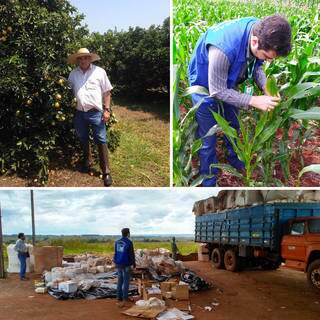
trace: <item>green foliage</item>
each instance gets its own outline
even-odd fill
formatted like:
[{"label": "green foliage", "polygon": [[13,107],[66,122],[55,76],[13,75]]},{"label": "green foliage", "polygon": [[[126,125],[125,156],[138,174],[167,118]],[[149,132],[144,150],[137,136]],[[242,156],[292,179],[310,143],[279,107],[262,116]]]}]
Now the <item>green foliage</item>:
[{"label": "green foliage", "polygon": [[87,33],[86,29],[79,26],[82,18],[66,0],[54,1],[19,1],[11,0],[0,6],[1,15],[0,28],[3,35],[6,30],[6,37],[1,37],[0,56],[0,89],[1,93],[0,100],[1,160],[1,168],[3,173],[9,170],[25,175],[38,177],[43,184],[46,180],[49,161],[48,155],[51,150],[69,145],[75,145],[74,136],[70,131],[72,130],[72,118],[74,110],[73,98],[65,80],[62,76],[66,77],[70,70],[66,65],[66,57]]},{"label": "green foliage", "polygon": [[105,68],[114,86],[114,93],[124,95],[128,94],[132,97],[139,97],[146,94],[147,90],[161,90],[167,93],[169,88],[170,53],[170,42],[169,37],[170,33],[169,22],[169,17],[163,21],[163,26],[152,26],[148,29],[144,29],[139,27],[131,28],[127,31],[113,31],[109,30],[102,35],[94,32],[88,40],[86,45],[89,49],[98,53],[101,58],[101,66]]}]

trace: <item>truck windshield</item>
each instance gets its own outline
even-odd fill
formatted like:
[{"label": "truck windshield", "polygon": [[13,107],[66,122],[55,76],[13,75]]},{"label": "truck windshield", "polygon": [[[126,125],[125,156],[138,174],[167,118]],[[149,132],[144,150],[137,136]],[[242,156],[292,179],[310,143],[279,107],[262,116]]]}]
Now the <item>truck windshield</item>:
[{"label": "truck windshield", "polygon": [[290,234],[293,235],[303,235],[304,233],[304,227],[305,223],[303,221],[301,222],[294,222],[292,225]]},{"label": "truck windshield", "polygon": [[320,219],[316,219],[318,220],[309,220],[309,232],[312,233],[320,233]]}]

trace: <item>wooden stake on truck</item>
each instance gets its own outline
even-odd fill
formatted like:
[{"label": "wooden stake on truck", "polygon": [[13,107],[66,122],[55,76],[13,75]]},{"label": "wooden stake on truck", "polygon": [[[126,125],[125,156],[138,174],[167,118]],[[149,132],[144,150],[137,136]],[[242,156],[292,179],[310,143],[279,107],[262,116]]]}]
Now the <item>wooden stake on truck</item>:
[{"label": "wooden stake on truck", "polygon": [[0,278],[5,278],[4,262],[3,247],[3,243],[2,226],[2,213],[1,202],[0,205]]}]

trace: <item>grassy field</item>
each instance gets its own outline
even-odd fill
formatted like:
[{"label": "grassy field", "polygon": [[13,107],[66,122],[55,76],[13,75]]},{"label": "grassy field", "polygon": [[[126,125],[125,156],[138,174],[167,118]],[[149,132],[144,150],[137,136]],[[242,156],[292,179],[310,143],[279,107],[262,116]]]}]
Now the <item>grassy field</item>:
[{"label": "grassy field", "polygon": [[[114,252],[114,241],[108,241],[104,243],[92,243],[74,240],[53,240],[50,244],[55,245],[64,246],[64,254],[78,254],[88,252],[93,253],[110,254]],[[150,249],[163,248],[171,250],[170,242],[166,241],[148,242],[137,241],[133,241],[135,249]],[[185,255],[194,252],[196,252],[197,248],[195,243],[191,241],[177,241],[177,245],[181,253]]]}]

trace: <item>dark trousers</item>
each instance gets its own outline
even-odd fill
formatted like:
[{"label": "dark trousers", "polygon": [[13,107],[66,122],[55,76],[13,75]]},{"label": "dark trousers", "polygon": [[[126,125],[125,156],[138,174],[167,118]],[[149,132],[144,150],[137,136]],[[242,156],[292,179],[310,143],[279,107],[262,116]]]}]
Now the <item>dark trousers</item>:
[{"label": "dark trousers", "polygon": [[20,262],[20,274],[19,272],[20,279],[21,279],[25,278],[26,270],[26,261],[27,259],[26,254],[22,253],[18,253],[18,258]]},{"label": "dark trousers", "polygon": [[[239,123],[237,118],[239,110],[238,108],[232,105],[224,103],[222,108],[218,106],[218,103],[212,98],[206,98],[204,102],[201,104],[196,113],[196,120],[198,124],[197,135],[198,139],[206,135],[210,128],[217,124],[211,111],[210,110],[220,114],[228,121],[230,125],[238,131],[239,129]],[[206,187],[216,186],[216,176],[218,172],[217,168],[210,169],[210,165],[218,163],[216,152],[216,136],[214,135],[202,139],[202,147],[198,153],[200,160],[200,175],[212,175],[214,176],[203,180],[202,185]],[[224,135],[224,140],[228,153],[228,162],[237,169],[245,168],[243,162],[239,160],[229,140]],[[192,96],[193,105],[196,105],[203,96],[194,93]]]}]

